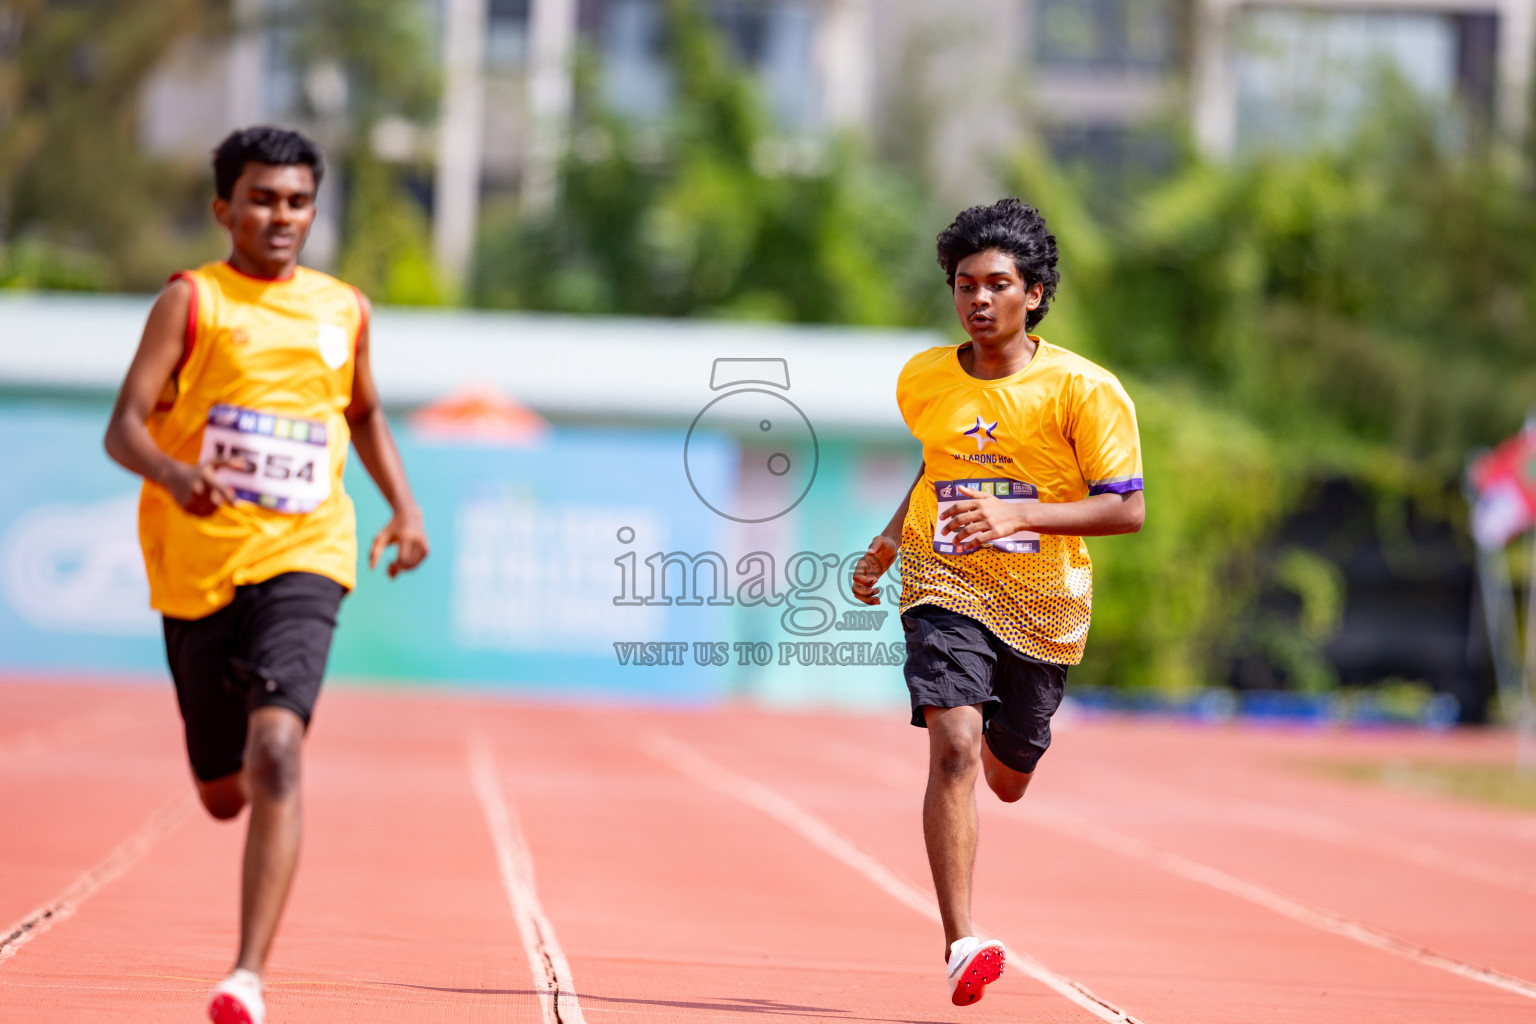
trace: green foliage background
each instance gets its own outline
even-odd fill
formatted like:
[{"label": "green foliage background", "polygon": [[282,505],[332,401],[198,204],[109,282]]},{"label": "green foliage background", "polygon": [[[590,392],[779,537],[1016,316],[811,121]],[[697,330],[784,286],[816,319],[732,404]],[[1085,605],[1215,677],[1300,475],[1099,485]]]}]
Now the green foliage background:
[{"label": "green foliage background", "polygon": [[[1210,680],[1233,655],[1257,652],[1300,689],[1324,689],[1335,680],[1322,654],[1342,615],[1343,577],[1335,565],[1314,551],[1268,549],[1274,529],[1319,480],[1346,479],[1373,497],[1384,542],[1400,541],[1406,512],[1461,524],[1460,474],[1468,453],[1516,430],[1536,393],[1535,345],[1536,252],[1528,165],[1505,148],[1448,141],[1444,115],[1387,86],[1375,115],[1346,146],[1217,166],[1189,157],[1171,178],[1135,197],[1113,224],[1088,217],[1056,174],[1038,160],[1020,160],[1015,179],[1023,196],[1039,195],[1063,242],[1067,321],[1044,327],[1124,375],[1141,412],[1148,476],[1149,525],[1140,537],[1096,542],[1102,585],[1095,618],[1096,664],[1080,674],[1114,681],[1178,686],[1193,668]],[[1259,586],[1290,594],[1299,611],[1284,620],[1258,613],[1253,600]]]},{"label": "green foliage background", "polygon": [[[219,46],[238,27],[229,0],[14,0],[0,4],[0,287],[155,291],[172,270],[208,259],[225,244],[206,214],[210,172],[145,154],[139,140],[139,99],[150,74],[188,45]],[[257,27],[273,30],[300,74],[300,108],[294,113],[327,151],[332,190],[322,198],[343,204],[338,270],[381,302],[437,302],[443,296],[431,268],[426,214],[406,193],[406,180],[421,167],[380,162],[368,142],[377,123],[390,116],[428,120],[436,103],[437,74],[427,9],[413,0],[307,0],[273,7]],[[339,110],[316,110],[304,78],[322,65],[335,69],[346,85]]]},{"label": "green foliage background", "polygon": [[590,66],[580,78],[584,116],[563,173],[556,208],[530,220],[510,208],[490,217],[472,295],[484,305],[572,312],[725,317],[856,324],[927,323],[935,313],[926,204],[912,182],[870,157],[861,139],[845,138],[823,145],[777,134],[753,83],[735,65],[701,6],[689,0],[668,0],[668,23],[675,79],[673,111],[663,124],[632,124],[603,110],[597,101],[599,68]]},{"label": "green foliage background", "polygon": [[36,0],[11,0],[0,6],[0,285],[73,289],[158,288],[171,268],[204,241],[177,230],[178,215],[200,191],[202,178],[143,158],[138,149],[138,93],[149,73],[169,55],[178,40],[195,33],[217,34],[228,27],[225,5],[196,0],[131,3],[91,0],[65,4]]}]

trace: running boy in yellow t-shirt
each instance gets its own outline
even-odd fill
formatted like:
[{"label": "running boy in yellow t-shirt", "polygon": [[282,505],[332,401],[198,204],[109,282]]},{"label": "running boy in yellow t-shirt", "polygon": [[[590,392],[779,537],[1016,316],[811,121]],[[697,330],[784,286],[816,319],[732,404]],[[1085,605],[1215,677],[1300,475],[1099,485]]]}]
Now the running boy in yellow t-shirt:
[{"label": "running boy in yellow t-shirt", "polygon": [[897,399],[906,423],[923,448],[923,466],[911,492],[861,561],[852,580],[856,597],[876,605],[879,578],[901,554],[902,614],[914,725],[929,729],[930,770],[923,808],[924,834],[945,933],[947,978],[953,1003],[968,1006],[1001,974],[1006,952],[1001,942],[977,940],[969,917],[977,831],[974,781],[979,771],[1004,802],[1020,800],[1050,739],[1050,720],[1062,698],[1067,666],[1080,662],[1088,630],[1092,591],[1092,566],[1083,537],[1137,532],[1144,520],[1142,469],[1134,406],[1113,374],[1028,332],[1044,317],[1058,282],[1056,243],[1039,212],[1013,198],[964,210],[938,238],[937,251],[969,342],[927,350],[910,359],[897,381]]},{"label": "running boy in yellow t-shirt", "polygon": [[312,222],[324,163],[316,145],[294,132],[262,127],[234,132],[215,150],[213,215],[232,240],[229,259],[175,275],[155,302],[113,411],[104,443],[112,458],[144,478],[139,527],[153,606],[163,614],[166,645],[199,797],[211,816],[228,820],[250,805],[242,881],[240,945],[234,971],[213,990],[207,1013],[216,1024],[263,1024],[262,973],[296,867],[299,846],[301,745],[320,688],[340,600],[355,584],[355,517],[341,481],[349,440],[395,513],[371,545],[370,568],[391,544],[398,548],[388,575],[417,566],[429,551],[422,520],[375,392],[370,368],[368,306],[356,289],[297,263]]}]

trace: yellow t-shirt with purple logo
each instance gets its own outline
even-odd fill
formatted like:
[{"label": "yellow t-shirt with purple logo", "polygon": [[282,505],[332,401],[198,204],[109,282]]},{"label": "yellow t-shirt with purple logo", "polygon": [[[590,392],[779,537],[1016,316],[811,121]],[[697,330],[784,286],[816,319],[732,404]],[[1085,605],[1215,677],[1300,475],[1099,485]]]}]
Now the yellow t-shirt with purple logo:
[{"label": "yellow t-shirt with purple logo", "polygon": [[966,497],[957,490],[962,484],[1009,501],[1072,502],[1100,493],[1123,493],[1143,489],[1141,453],[1133,403],[1113,374],[1082,357],[1032,336],[1038,347],[1030,363],[1016,374],[993,380],[975,379],[961,367],[958,347],[944,346],[923,351],[908,361],[897,382],[897,401],[908,428],[923,447],[924,473],[912,492],[901,543],[902,611],[928,603],[977,619],[1009,646],[1033,658],[1061,664],[1080,663],[1089,627],[1092,595],[1092,562],[1082,537],[1018,533],[966,554],[958,554],[952,537],[937,534],[939,510]]}]

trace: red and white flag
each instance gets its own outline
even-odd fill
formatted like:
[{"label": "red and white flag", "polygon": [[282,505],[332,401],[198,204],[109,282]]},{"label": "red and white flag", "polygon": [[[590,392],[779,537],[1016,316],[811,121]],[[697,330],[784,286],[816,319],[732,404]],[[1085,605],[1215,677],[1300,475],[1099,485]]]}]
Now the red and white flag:
[{"label": "red and white flag", "polygon": [[1536,423],[1531,425],[1472,462],[1468,475],[1474,497],[1471,513],[1471,531],[1477,543],[1485,549],[1499,549],[1520,534],[1536,525]]}]

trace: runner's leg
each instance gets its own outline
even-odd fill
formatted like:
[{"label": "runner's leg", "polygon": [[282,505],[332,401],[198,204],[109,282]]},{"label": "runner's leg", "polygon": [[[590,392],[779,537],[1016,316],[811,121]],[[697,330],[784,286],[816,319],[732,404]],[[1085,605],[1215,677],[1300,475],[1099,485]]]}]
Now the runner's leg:
[{"label": "runner's leg", "polygon": [[972,876],[977,842],[977,820],[975,785],[981,762],[983,717],[979,706],[944,708],[929,706],[922,708],[930,739],[930,767],[923,809],[924,835],[945,935],[945,957],[956,939],[974,934],[970,916]]},{"label": "runner's leg", "polygon": [[1030,659],[1001,645],[994,682],[995,691],[1001,699],[999,708],[987,721],[981,750],[982,766],[988,786],[1004,802],[1014,802],[1022,798],[1038,764],[1051,742],[1051,720],[1063,698],[1067,666]]},{"label": "runner's leg", "polygon": [[241,654],[231,660],[232,672],[244,684],[251,698],[244,762],[244,786],[251,806],[242,876],[242,922],[238,967],[262,974],[295,872],[301,836],[301,747],[322,682],[343,587],[320,575],[297,572],[282,574],[246,590],[241,625],[245,643]]},{"label": "runner's leg", "polygon": [[989,788],[1004,802],[1015,802],[1022,798],[1032,778],[1032,772],[1021,772],[1009,767],[998,760],[988,743],[983,742],[981,746],[982,767]]},{"label": "runner's leg", "polygon": [[219,820],[227,820],[236,817],[245,806],[247,801],[243,771],[238,771],[210,781],[197,781],[197,788],[200,801],[212,817]]},{"label": "runner's leg", "polygon": [[220,821],[236,818],[246,803],[241,757],[247,740],[249,701],[247,694],[227,679],[228,661],[238,645],[238,608],[228,606],[200,620],[163,619],[167,658],[175,683],[179,707],[184,722],[185,740],[199,799],[210,815]]},{"label": "runner's leg", "polygon": [[242,876],[241,941],[237,967],[262,974],[295,872],[301,838],[301,806],[300,795],[301,749],[306,724],[294,711],[278,706],[261,706],[252,711],[245,755],[245,786],[251,805]]}]

